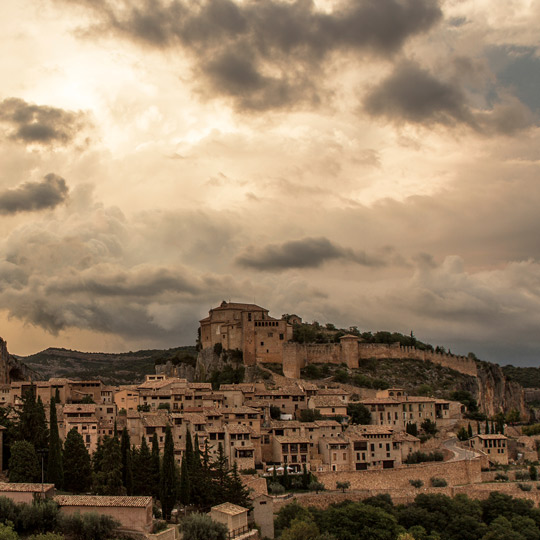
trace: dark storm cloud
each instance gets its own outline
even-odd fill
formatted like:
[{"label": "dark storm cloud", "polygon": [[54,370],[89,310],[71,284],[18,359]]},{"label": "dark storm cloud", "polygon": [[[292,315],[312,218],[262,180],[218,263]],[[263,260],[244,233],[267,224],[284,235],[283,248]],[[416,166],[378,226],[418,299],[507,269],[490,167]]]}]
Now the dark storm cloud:
[{"label": "dark storm cloud", "polygon": [[275,0],[236,2],[232,0],[209,0],[198,2],[183,0],[164,2],[160,0],[142,0],[137,3],[87,0],[74,0],[93,10],[101,19],[101,31],[113,31],[142,44],[159,48],[179,46],[192,53],[196,61],[197,69],[205,79],[212,94],[218,93],[232,98],[238,108],[257,110],[295,106],[304,101],[315,102],[320,98],[321,69],[325,60],[334,52],[362,53],[389,56],[400,50],[409,37],[429,30],[443,16],[436,0],[344,0],[330,13],[319,11],[310,0],[290,2]]},{"label": "dark storm cloud", "polygon": [[364,108],[371,116],[382,116],[395,121],[406,121],[416,123],[439,123],[452,126],[455,122],[473,124],[473,118],[465,103],[465,96],[456,84],[441,81],[413,62],[407,62],[398,65],[391,75],[370,91],[365,99]]},{"label": "dark storm cloud", "polygon": [[[484,135],[498,134],[511,135],[533,125],[535,118],[528,107],[512,96],[498,97],[492,98],[492,102],[486,109],[474,109],[469,103],[469,99],[462,87],[462,83],[457,77],[447,81],[438,78],[414,62],[407,61],[397,65],[392,73],[381,82],[370,89],[364,99],[363,109],[373,117],[382,117],[396,124],[406,122],[427,125],[439,124],[447,126],[464,125]],[[462,64],[465,59],[460,59]]]},{"label": "dark storm cloud", "polygon": [[250,249],[236,259],[237,264],[258,270],[279,271],[294,268],[318,268],[325,262],[340,259],[371,267],[385,265],[384,261],[376,257],[372,257],[362,252],[342,247],[323,237],[318,238],[305,238],[301,240],[290,241],[282,244],[270,244],[258,249]]},{"label": "dark storm cloud", "polygon": [[8,98],[0,103],[0,124],[4,125],[7,136],[11,139],[27,144],[36,144],[49,145],[60,144],[64,145],[73,141],[86,122],[82,112],[74,112],[52,107],[32,104],[18,98]]},{"label": "dark storm cloud", "polygon": [[36,211],[53,208],[65,201],[68,195],[68,188],[64,179],[52,173],[45,176],[42,182],[29,182],[22,184],[16,188],[5,190],[0,193],[0,214],[7,215],[21,212]]}]

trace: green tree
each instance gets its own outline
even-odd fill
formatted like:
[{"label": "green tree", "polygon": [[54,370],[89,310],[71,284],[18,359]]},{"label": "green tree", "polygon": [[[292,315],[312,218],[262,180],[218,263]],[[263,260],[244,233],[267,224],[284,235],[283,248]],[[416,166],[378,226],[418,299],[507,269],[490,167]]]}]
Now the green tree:
[{"label": "green tree", "polygon": [[189,472],[187,462],[185,455],[182,459],[181,466],[180,476],[179,495],[179,499],[182,504],[186,506],[190,504],[191,501],[190,497],[191,493],[191,488]]},{"label": "green tree", "polygon": [[160,491],[159,481],[160,479],[160,453],[157,433],[155,431],[152,437],[151,464],[151,471],[153,480],[152,487],[152,493],[155,498],[159,499]]},{"label": "green tree", "polygon": [[182,521],[181,528],[183,536],[183,540],[226,540],[228,535],[228,531],[226,526],[211,519],[209,515],[205,514],[193,513],[188,516]]},{"label": "green tree", "polygon": [[143,435],[139,450],[137,452],[133,452],[133,495],[144,495],[151,494],[154,481],[152,473],[152,457],[145,438]]},{"label": "green tree", "polygon": [[43,405],[41,398],[35,399],[35,387],[33,384],[30,389],[25,392],[22,399],[23,403],[18,422],[18,428],[17,439],[30,442],[38,453],[42,451],[46,452],[48,448],[48,433],[46,417]]},{"label": "green tree", "polygon": [[90,457],[82,436],[75,427],[68,432],[64,445],[63,461],[64,469],[64,489],[68,491],[79,493],[86,492],[90,490],[92,482],[92,470]]},{"label": "green tree", "polygon": [[126,427],[124,427],[121,436],[121,448],[122,470],[122,481],[128,495],[133,495],[133,477],[132,456],[130,438]]},{"label": "green tree", "polygon": [[343,493],[349,488],[350,488],[350,482],[348,481],[340,481],[336,483],[336,485],[337,489],[341,489]]},{"label": "green tree", "polygon": [[470,423],[468,423],[467,434],[468,432],[468,438],[472,438],[473,436],[473,431]]},{"label": "green tree", "polygon": [[63,470],[62,449],[62,444],[59,436],[56,409],[56,402],[54,398],[50,402],[50,412],[49,445],[49,450],[47,470],[47,481],[55,484],[56,489],[61,489],[63,485],[64,474]]},{"label": "green tree", "polygon": [[312,520],[296,519],[291,522],[290,527],[284,530],[281,535],[281,540],[317,540],[319,536],[319,530],[316,524]]},{"label": "green tree", "polygon": [[360,424],[364,425],[371,424],[372,420],[371,413],[367,407],[361,403],[352,403],[347,406],[347,414],[350,418],[350,423],[355,424]]},{"label": "green tree", "polygon": [[536,466],[535,466],[531,464],[529,468],[529,475],[531,480],[533,481],[537,481],[538,479],[538,472]]},{"label": "green tree", "polygon": [[12,525],[10,524],[4,524],[0,523],[0,539],[5,540],[19,540],[19,536],[17,534],[13,529]]},{"label": "green tree", "polygon": [[279,537],[284,529],[289,528],[294,520],[306,520],[308,521],[312,519],[312,515],[308,509],[302,506],[298,502],[294,501],[282,507],[278,512],[275,521],[275,529],[276,537]]},{"label": "green tree", "polygon": [[165,439],[164,452],[162,464],[160,471],[160,485],[161,487],[160,498],[164,519],[170,519],[171,512],[176,502],[177,496],[177,475],[176,466],[174,458],[174,446],[171,428],[167,425],[165,433]]},{"label": "green tree", "polygon": [[100,495],[125,495],[125,489],[122,480],[122,464],[120,444],[117,438],[106,436],[103,441],[103,454],[99,470],[94,476],[94,490]]},{"label": "green tree", "polygon": [[16,441],[11,447],[11,456],[9,462],[9,478],[10,482],[27,483],[38,482],[41,478],[41,466],[36,452],[33,446],[30,442],[24,440],[22,441]]},{"label": "green tree", "polygon": [[237,464],[235,462],[228,476],[226,490],[227,500],[232,503],[249,509],[252,507],[249,495],[249,489],[244,485],[238,472]]}]

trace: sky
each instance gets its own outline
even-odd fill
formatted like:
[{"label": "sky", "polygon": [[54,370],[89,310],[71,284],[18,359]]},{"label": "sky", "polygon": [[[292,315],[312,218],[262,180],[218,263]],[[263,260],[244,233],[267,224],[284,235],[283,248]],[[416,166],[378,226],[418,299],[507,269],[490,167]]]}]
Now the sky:
[{"label": "sky", "polygon": [[415,334],[420,340],[502,364],[539,365],[540,355],[540,87],[540,0],[15,0],[0,1],[0,332],[12,354],[27,355],[51,346],[90,351],[113,352],[194,344],[199,320],[222,301],[253,302],[269,309],[272,316],[295,312],[306,321]]}]

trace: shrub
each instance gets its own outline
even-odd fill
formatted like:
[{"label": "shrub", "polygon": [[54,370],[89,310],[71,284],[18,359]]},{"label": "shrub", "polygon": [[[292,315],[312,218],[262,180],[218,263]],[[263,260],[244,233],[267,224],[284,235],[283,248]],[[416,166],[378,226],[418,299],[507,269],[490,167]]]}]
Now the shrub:
[{"label": "shrub", "polygon": [[0,538],[3,540],[18,540],[19,538],[18,536],[10,524],[1,524],[0,522]]},{"label": "shrub", "polygon": [[[65,540],[65,539],[64,535],[51,532],[47,533],[45,533],[34,535],[29,536],[26,540]],[[0,538],[5,538],[2,536],[0,536]]]},{"label": "shrub", "polygon": [[310,482],[308,486],[309,491],[314,491],[317,493],[320,491],[324,491],[325,489],[325,485],[321,482],[315,480],[311,482]]},{"label": "shrub", "polygon": [[285,493],[285,488],[281,483],[273,482],[269,484],[269,490],[271,494],[276,495],[280,495],[284,493]]},{"label": "shrub", "polygon": [[518,487],[523,491],[527,492],[531,491],[533,485],[527,484],[518,483]]},{"label": "shrub", "polygon": [[495,475],[495,479],[496,481],[507,482],[509,479],[507,475],[502,473],[498,473]]},{"label": "shrub", "polygon": [[335,372],[334,377],[334,381],[335,381],[339,383],[347,383],[349,380],[349,376],[346,370],[342,369],[340,369]]},{"label": "shrub", "polygon": [[432,477],[430,480],[430,483],[432,487],[445,487],[448,485],[447,481],[443,478],[436,477]]},{"label": "shrub", "polygon": [[112,536],[112,531],[121,524],[109,516],[101,515],[94,513],[86,513],[82,514],[78,513],[70,515],[60,514],[58,521],[59,528],[62,533],[69,537],[71,536],[81,540],[100,540],[108,538]]},{"label": "shrub", "polygon": [[526,471],[516,471],[515,474],[515,480],[518,481],[526,481],[530,479],[529,473]]},{"label": "shrub", "polygon": [[535,465],[530,465],[529,469],[529,473],[530,479],[534,481],[538,480],[538,473],[537,469]]},{"label": "shrub", "polygon": [[155,534],[167,529],[168,526],[166,521],[162,520],[158,520],[154,522],[152,530],[153,534]]},{"label": "shrub", "polygon": [[53,501],[49,500],[33,502],[32,504],[23,504],[19,506],[19,513],[15,523],[15,528],[18,533],[25,534],[40,533],[50,531],[56,528],[59,512],[58,505]]},{"label": "shrub", "polygon": [[223,347],[221,343],[216,343],[213,348],[214,353],[219,356],[223,351]]},{"label": "shrub", "polygon": [[424,483],[422,480],[418,479],[413,479],[409,480],[409,482],[413,487],[417,488],[421,488],[424,484]]},{"label": "shrub", "polygon": [[180,525],[182,531],[184,540],[204,540],[210,538],[214,540],[225,540],[228,536],[228,531],[226,526],[221,523],[218,523],[212,520],[209,515],[197,513],[193,513],[185,518]]},{"label": "shrub", "polygon": [[443,455],[440,451],[435,451],[431,453],[426,453],[419,451],[410,453],[404,462],[407,464],[415,464],[424,462],[443,461]]}]

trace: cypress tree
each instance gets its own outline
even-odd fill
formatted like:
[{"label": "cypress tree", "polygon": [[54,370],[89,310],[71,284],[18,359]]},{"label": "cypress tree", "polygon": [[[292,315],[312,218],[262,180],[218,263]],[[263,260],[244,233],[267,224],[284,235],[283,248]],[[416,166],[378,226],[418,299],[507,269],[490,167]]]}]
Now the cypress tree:
[{"label": "cypress tree", "polygon": [[238,472],[237,464],[235,462],[232,469],[228,474],[226,491],[227,497],[227,501],[246,508],[251,508],[251,505],[249,497],[249,489],[244,485]]},{"label": "cypress tree", "polygon": [[126,427],[124,427],[121,436],[121,447],[122,469],[122,481],[128,495],[132,495],[133,491],[133,476],[132,459],[130,438]]},{"label": "cypress tree", "polygon": [[57,387],[56,386],[54,399],[57,404],[60,404],[61,402],[59,388]]},{"label": "cypress tree", "polygon": [[47,472],[47,481],[54,484],[57,489],[61,489],[63,484],[63,479],[64,475],[63,471],[62,454],[62,446],[58,431],[58,427],[56,409],[56,400],[53,398],[50,403],[50,418],[49,441],[49,450]]},{"label": "cypress tree", "polygon": [[492,419],[491,426],[491,433],[493,434],[497,433],[496,429],[495,428],[495,424],[493,420]]},{"label": "cypress tree", "polygon": [[485,426],[485,434],[489,434],[490,432],[489,428],[489,424],[488,419],[486,419]]},{"label": "cypress tree", "polygon": [[167,425],[165,433],[165,439],[164,452],[162,464],[160,471],[160,498],[164,519],[170,519],[171,512],[176,502],[177,494],[177,475],[176,466],[174,458],[174,446],[171,428]]},{"label": "cypress tree", "polygon": [[31,442],[22,440],[14,442],[11,448],[11,456],[9,460],[9,481],[17,483],[29,483],[41,481],[41,462]]},{"label": "cypress tree", "polygon": [[43,451],[47,451],[48,447],[48,433],[46,417],[43,405],[41,398],[35,399],[35,386],[31,384],[31,388],[25,392],[23,399],[23,406],[19,418],[19,423],[17,437],[20,440],[25,440],[31,443],[37,452]]},{"label": "cypress tree", "polygon": [[227,477],[229,468],[227,459],[225,456],[223,447],[221,441],[218,446],[218,455],[216,461],[212,465],[212,471],[215,484],[214,503],[218,504],[226,501],[226,497]]},{"label": "cypress tree", "polygon": [[471,438],[473,437],[473,432],[470,422],[468,425],[468,437]]},{"label": "cypress tree", "polygon": [[125,490],[122,481],[122,462],[120,445],[118,439],[114,437],[105,437],[103,444],[103,451],[100,470],[95,476],[95,491],[100,495],[125,495]]},{"label": "cypress tree", "polygon": [[152,439],[151,463],[152,485],[152,493],[154,497],[159,499],[160,489],[159,483],[160,479],[160,454],[157,433],[154,432]]},{"label": "cypress tree", "polygon": [[179,498],[181,503],[186,506],[190,504],[191,487],[187,462],[185,455],[182,460],[181,467],[180,475]]},{"label": "cypress tree", "polygon": [[70,491],[78,493],[90,491],[92,478],[92,470],[90,457],[85,445],[82,435],[78,432],[76,428],[72,428],[68,433],[64,445],[63,463],[64,467],[64,489]]},{"label": "cypress tree", "polygon": [[152,473],[152,456],[145,437],[143,436],[140,448],[137,452],[133,452],[133,495],[147,495],[153,492],[154,480]]}]

